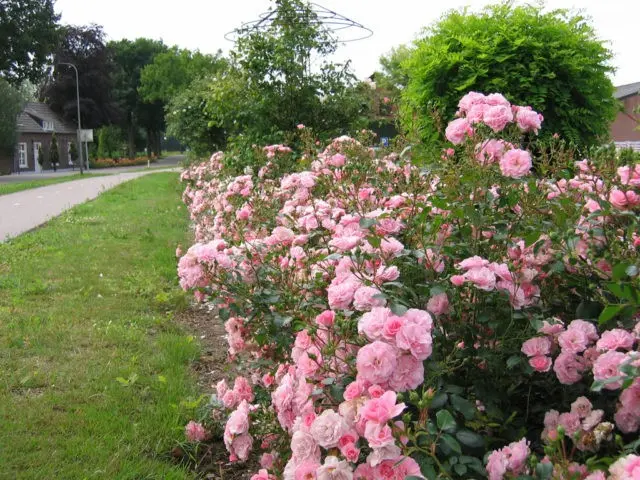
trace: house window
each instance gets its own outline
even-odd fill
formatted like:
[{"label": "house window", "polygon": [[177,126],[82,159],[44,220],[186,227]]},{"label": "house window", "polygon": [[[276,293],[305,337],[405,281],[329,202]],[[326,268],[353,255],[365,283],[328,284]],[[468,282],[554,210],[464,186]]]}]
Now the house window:
[{"label": "house window", "polygon": [[27,143],[19,143],[18,146],[18,151],[19,167],[22,168],[28,168],[27,151]]},{"label": "house window", "polygon": [[43,127],[42,127],[44,131],[53,131],[54,129],[54,123],[51,121],[49,121],[43,120]]}]

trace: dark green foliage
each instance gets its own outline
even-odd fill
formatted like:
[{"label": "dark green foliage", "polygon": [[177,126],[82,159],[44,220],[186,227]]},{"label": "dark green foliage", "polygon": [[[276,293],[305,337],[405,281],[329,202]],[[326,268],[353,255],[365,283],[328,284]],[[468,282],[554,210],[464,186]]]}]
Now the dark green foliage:
[{"label": "dark green foliage", "polygon": [[22,108],[24,101],[19,91],[14,88],[5,80],[0,77],[0,156],[11,156],[15,145],[16,135],[16,119]]},{"label": "dark green foliage", "polygon": [[71,160],[74,164],[77,160],[78,158],[78,151],[75,143],[70,143],[69,150],[69,155],[71,159]]},{"label": "dark green foliage", "polygon": [[410,81],[404,95],[403,124],[407,130],[415,130],[423,140],[433,140],[454,114],[459,100],[468,91],[487,93],[500,92],[513,103],[531,106],[544,115],[543,135],[559,134],[571,142],[582,145],[595,144],[608,136],[609,126],[617,111],[617,103],[613,97],[613,86],[607,75],[613,70],[609,62],[613,54],[597,38],[592,27],[584,17],[558,9],[544,14],[540,6],[514,6],[508,2],[488,7],[479,14],[472,14],[464,10],[451,12],[426,30],[426,37],[416,43],[416,48],[404,65]]},{"label": "dark green foliage", "polygon": [[24,81],[28,80],[35,83],[41,79],[49,64],[49,56],[54,50],[58,38],[57,23],[60,17],[54,12],[54,0],[0,0],[0,75],[13,84],[19,84]]},{"label": "dark green foliage", "polygon": [[59,155],[57,137],[55,133],[53,133],[52,136],[49,148],[49,161],[51,165],[55,167],[59,162]]},{"label": "dark green foliage", "polygon": [[[44,155],[43,150],[41,144],[38,148],[38,163],[41,167],[44,163]],[[77,153],[76,151],[76,155],[77,157]]]},{"label": "dark green foliage", "polygon": [[61,29],[60,40],[55,52],[53,62],[56,67],[51,76],[47,78],[40,89],[40,97],[56,112],[61,115],[71,124],[77,125],[77,101],[76,78],[74,69],[67,65],[56,65],[60,62],[72,63],[77,67],[80,87],[81,121],[84,128],[94,128],[117,121],[121,114],[113,96],[113,85],[114,65],[111,53],[107,48],[105,42],[105,34],[99,25],[88,26],[66,26]]}]

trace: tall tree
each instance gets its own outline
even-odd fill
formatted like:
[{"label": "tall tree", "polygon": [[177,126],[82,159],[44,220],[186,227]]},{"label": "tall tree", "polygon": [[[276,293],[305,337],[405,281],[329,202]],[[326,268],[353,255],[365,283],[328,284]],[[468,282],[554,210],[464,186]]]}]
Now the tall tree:
[{"label": "tall tree", "polygon": [[155,56],[153,62],[142,69],[139,91],[145,102],[161,101],[167,103],[175,96],[186,88],[195,80],[225,69],[228,62],[221,55],[221,50],[215,55],[203,54],[197,51],[191,51],[174,46],[165,52],[160,53]]},{"label": "tall tree", "polygon": [[66,65],[56,65],[61,62],[72,63],[77,67],[79,75],[82,126],[88,128],[95,128],[120,121],[120,112],[113,96],[113,89],[115,66],[110,51],[105,44],[105,36],[102,27],[94,24],[89,26],[66,26],[61,29],[61,35],[53,60],[56,67],[52,75],[47,78],[40,90],[40,98],[71,123],[77,123],[76,79],[74,70]]},{"label": "tall tree", "polygon": [[0,112],[0,157],[13,158],[13,152],[15,147],[17,118],[23,107],[24,100],[19,90],[13,87],[5,80],[0,78]]},{"label": "tall tree", "polygon": [[122,124],[127,132],[128,142],[128,155],[135,156],[136,150],[136,133],[138,128],[145,129],[147,138],[147,146],[156,153],[160,154],[160,135],[164,125],[163,103],[159,101],[152,103],[145,102],[139,92],[141,73],[144,67],[152,63],[156,55],[167,51],[167,47],[160,41],[143,38],[139,38],[133,41],[125,39],[108,43],[108,47],[111,49],[116,66],[115,81],[115,89],[120,107],[124,114]]},{"label": "tall tree", "polygon": [[57,26],[60,16],[55,14],[53,0],[0,0],[0,76],[13,84],[18,84],[26,80],[36,83],[43,77],[57,42],[58,35]]}]

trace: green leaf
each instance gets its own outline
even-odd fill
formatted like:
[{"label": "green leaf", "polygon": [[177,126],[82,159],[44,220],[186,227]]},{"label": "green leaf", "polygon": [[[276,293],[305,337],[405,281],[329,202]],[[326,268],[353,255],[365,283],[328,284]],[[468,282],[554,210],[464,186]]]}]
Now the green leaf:
[{"label": "green leaf", "polygon": [[553,472],[554,465],[550,462],[549,463],[538,463],[536,466],[536,477],[541,480],[546,480],[550,478]]},{"label": "green leaf", "polygon": [[467,473],[467,469],[466,465],[457,463],[459,464],[457,464],[454,465],[454,470],[457,474],[462,476],[466,474]]},{"label": "green leaf", "polygon": [[508,358],[506,364],[508,369],[512,369],[516,366],[521,364],[522,360],[522,356],[515,354],[517,355],[513,355]]},{"label": "green leaf", "polygon": [[454,409],[464,415],[465,419],[470,420],[474,418],[477,410],[474,404],[468,400],[455,394],[451,396],[451,403]]},{"label": "green leaf", "polygon": [[372,218],[361,217],[359,221],[359,226],[364,229],[368,229],[374,225],[376,224],[376,219]]},{"label": "green leaf", "polygon": [[626,270],[630,267],[630,265],[626,263],[622,262],[614,266],[612,270],[612,280],[617,281],[621,280],[622,279],[627,276]]},{"label": "green leaf", "polygon": [[390,309],[395,315],[400,316],[404,315],[407,311],[407,307],[401,304],[397,303],[393,303],[390,305]]},{"label": "green leaf", "polygon": [[456,429],[456,424],[455,420],[451,414],[448,410],[439,410],[436,415],[437,425],[439,429],[447,431],[452,431]]},{"label": "green leaf", "polygon": [[615,317],[619,313],[624,309],[625,305],[615,304],[617,305],[608,305],[601,313],[598,318],[598,324],[603,325]]},{"label": "green leaf", "polygon": [[459,430],[455,435],[458,440],[464,445],[473,448],[477,448],[484,447],[484,438],[480,435],[472,431],[464,429],[465,430]]},{"label": "green leaf", "polygon": [[430,408],[435,409],[439,409],[445,405],[448,399],[448,394],[442,391],[436,394],[433,398],[430,405]]},{"label": "green leaf", "polygon": [[596,319],[599,317],[602,307],[600,303],[587,300],[583,300],[578,306],[576,310],[576,318],[581,319]]},{"label": "green leaf", "polygon": [[442,442],[451,450],[459,454],[461,453],[461,447],[458,441],[452,436],[448,434],[444,434],[441,438]]}]

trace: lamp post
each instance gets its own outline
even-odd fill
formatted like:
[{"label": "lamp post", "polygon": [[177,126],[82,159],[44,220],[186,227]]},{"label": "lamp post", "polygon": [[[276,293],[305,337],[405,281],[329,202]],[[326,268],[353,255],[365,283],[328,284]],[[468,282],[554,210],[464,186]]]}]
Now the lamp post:
[{"label": "lamp post", "polygon": [[65,65],[70,66],[74,69],[76,78],[77,109],[77,121],[78,125],[77,138],[77,149],[79,157],[80,163],[80,174],[84,173],[83,172],[83,168],[84,164],[83,159],[83,155],[81,141],[81,124],[80,107],[79,84],[79,78],[78,71],[75,65],[70,63],[64,62],[58,62],[58,65]]}]

